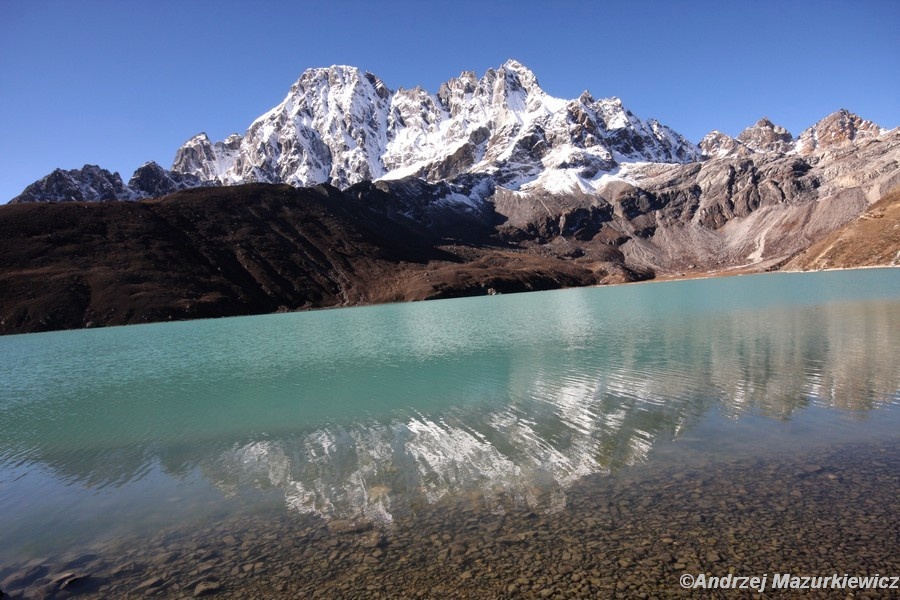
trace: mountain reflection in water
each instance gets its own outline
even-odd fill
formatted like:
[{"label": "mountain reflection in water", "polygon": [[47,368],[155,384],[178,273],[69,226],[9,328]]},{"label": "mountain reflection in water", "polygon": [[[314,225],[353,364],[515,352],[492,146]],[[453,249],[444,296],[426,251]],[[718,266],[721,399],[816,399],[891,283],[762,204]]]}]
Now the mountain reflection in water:
[{"label": "mountain reflection in water", "polygon": [[900,382],[891,332],[900,330],[899,307],[877,303],[861,313],[859,306],[835,305],[816,310],[749,312],[689,324],[675,323],[623,341],[616,352],[606,355],[606,364],[567,364],[565,369],[546,370],[537,360],[510,361],[505,403],[472,405],[398,419],[321,427],[301,436],[241,444],[203,463],[204,473],[227,489],[248,485],[281,487],[291,508],[332,518],[391,521],[394,514],[414,510],[416,503],[435,501],[448,494],[471,494],[498,508],[510,502],[546,511],[564,507],[566,488],[583,476],[643,462],[657,439],[673,440],[713,407],[734,420],[749,412],[786,419],[809,404],[862,412],[897,401]]},{"label": "mountain reflection in water", "polygon": [[[125,487],[156,470],[181,480],[199,475],[229,496],[253,488],[279,490],[289,508],[325,518],[387,522],[448,496],[467,496],[495,510],[524,505],[540,511],[558,511],[566,505],[566,490],[580,478],[644,462],[657,444],[678,439],[714,412],[722,424],[754,414],[786,421],[810,405],[862,416],[899,401],[900,303],[894,298],[818,300],[821,289],[759,307],[741,300],[748,283],[724,280],[602,290],[577,290],[536,295],[438,303],[122,329],[114,335],[140,335],[145,343],[129,345],[115,337],[88,359],[68,365],[68,382],[50,366],[3,388],[0,464],[7,472],[47,473],[66,484],[100,489]],[[9,354],[7,369],[29,368],[21,359]],[[732,294],[709,298],[718,285]],[[896,279],[889,273],[889,295],[896,294]],[[50,338],[19,336],[19,343]],[[665,295],[653,301],[643,296],[649,292]],[[59,335],[107,335],[91,331]]]}]

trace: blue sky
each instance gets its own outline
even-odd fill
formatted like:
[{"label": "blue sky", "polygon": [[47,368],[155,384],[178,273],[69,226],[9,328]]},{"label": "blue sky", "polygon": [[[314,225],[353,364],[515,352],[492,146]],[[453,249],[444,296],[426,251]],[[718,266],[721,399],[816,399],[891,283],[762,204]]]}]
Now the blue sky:
[{"label": "blue sky", "polygon": [[548,94],[573,99],[587,88],[595,97],[618,96],[638,117],[658,119],[696,142],[714,128],[735,135],[764,115],[796,134],[842,106],[886,127],[900,126],[900,1],[878,1],[589,1],[519,2],[455,0],[451,2],[399,1],[238,2],[234,1],[82,1],[0,0],[0,203],[18,194],[26,185],[59,167],[71,169],[90,162],[120,173],[126,182],[135,168],[152,159],[168,168],[179,145],[202,130],[215,140],[245,129],[255,118],[280,102],[301,72],[310,67],[349,64],[377,74],[391,89],[421,85],[434,93],[442,82],[466,70],[482,72],[513,57],[531,68]]}]

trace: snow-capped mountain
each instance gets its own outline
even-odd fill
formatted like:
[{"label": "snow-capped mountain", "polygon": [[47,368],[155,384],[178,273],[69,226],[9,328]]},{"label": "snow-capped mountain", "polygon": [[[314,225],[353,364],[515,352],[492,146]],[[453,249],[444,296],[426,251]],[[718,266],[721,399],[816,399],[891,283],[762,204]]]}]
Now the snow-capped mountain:
[{"label": "snow-capped mountain", "polygon": [[230,185],[253,182],[284,183],[300,187],[326,182],[342,189],[364,181],[389,181],[411,178],[430,183],[447,183],[451,192],[444,200],[463,206],[477,204],[499,191],[556,195],[600,194],[610,181],[636,182],[648,172],[648,165],[691,163],[707,159],[820,154],[833,146],[880,138],[889,132],[843,109],[826,117],[796,137],[765,117],[735,138],[714,130],[697,145],[653,119],[643,121],[626,109],[618,98],[594,99],[587,91],[574,101],[551,97],[541,88],[533,72],[512,59],[479,77],[469,70],[441,85],[436,94],[420,88],[391,90],[377,76],[346,65],[304,71],[281,103],[254,121],[243,135],[235,134],[215,143],[201,132],[178,149],[170,172],[151,162],[138,169],[126,187],[118,175],[91,165],[68,171],[57,170],[28,187],[14,202],[131,199],[160,196],[190,187]]},{"label": "snow-capped mountain", "polygon": [[503,186],[516,189],[550,171],[566,171],[571,182],[587,181],[623,162],[686,162],[700,159],[700,150],[677,133],[655,121],[638,120],[617,98],[594,100],[587,92],[575,100],[563,100],[544,93],[532,71],[512,59],[497,69],[490,69],[479,79],[470,71],[443,84],[435,95],[420,88],[391,90],[376,76],[345,65],[308,70],[295,83],[282,103],[253,122],[243,136],[234,135],[213,144],[204,133],[192,138],[177,152],[172,171],[225,185],[253,181],[287,183],[298,186],[327,182],[342,188],[366,180],[415,176],[435,183],[465,173],[487,173]]}]

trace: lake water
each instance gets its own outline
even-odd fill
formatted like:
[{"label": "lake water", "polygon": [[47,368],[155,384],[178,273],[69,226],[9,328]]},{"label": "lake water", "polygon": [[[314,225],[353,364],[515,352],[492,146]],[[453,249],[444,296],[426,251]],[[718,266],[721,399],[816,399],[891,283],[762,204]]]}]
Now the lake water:
[{"label": "lake water", "polygon": [[81,592],[104,597],[222,595],[372,595],[551,596],[672,592],[682,571],[748,570],[805,568],[810,575],[874,568],[900,576],[900,269],[777,274],[634,285],[4,337],[0,339],[0,590],[16,595]]}]

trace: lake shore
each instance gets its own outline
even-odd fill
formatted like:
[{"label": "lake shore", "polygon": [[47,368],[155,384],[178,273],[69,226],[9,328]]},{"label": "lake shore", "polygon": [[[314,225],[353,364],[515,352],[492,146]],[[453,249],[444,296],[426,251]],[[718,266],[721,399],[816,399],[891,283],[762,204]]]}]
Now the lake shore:
[{"label": "lake shore", "polygon": [[[420,509],[416,514],[385,527],[346,521],[326,521],[289,512],[180,524],[145,538],[119,539],[1,569],[2,590],[12,598],[116,598],[212,596],[218,598],[366,597],[537,598],[692,596],[678,584],[682,574],[762,576],[777,574],[812,575],[898,573],[900,550],[895,533],[900,529],[900,503],[896,495],[900,447],[896,442],[843,444],[814,452],[704,461],[679,468],[649,465],[586,478],[569,490],[565,511],[539,514],[513,505],[501,511],[481,505],[477,497],[453,499]],[[808,591],[814,597],[844,598],[850,589]],[[769,588],[764,597],[797,597],[797,590]],[[864,590],[866,598],[894,598],[895,591]]]}]

